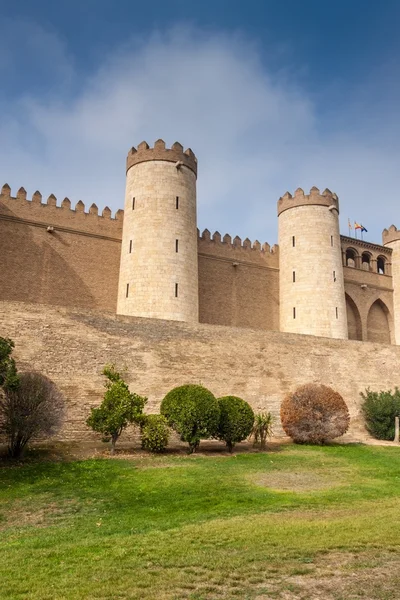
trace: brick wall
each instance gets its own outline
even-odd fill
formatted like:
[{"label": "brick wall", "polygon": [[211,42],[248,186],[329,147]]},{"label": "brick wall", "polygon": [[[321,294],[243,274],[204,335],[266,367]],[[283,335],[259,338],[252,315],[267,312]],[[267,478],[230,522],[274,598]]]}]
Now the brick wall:
[{"label": "brick wall", "polygon": [[198,240],[199,275],[199,322],[269,330],[279,330],[279,255],[277,245],[271,248],[267,243],[262,246],[257,242],[252,243],[248,240],[241,241],[237,236],[232,242],[230,236],[224,236],[223,241],[218,231],[211,237],[207,229]]},{"label": "brick wall", "polygon": [[322,382],[335,388],[342,394],[351,412],[351,434],[360,437],[364,434],[360,414],[359,393],[369,386],[373,389],[388,389],[398,385],[397,375],[400,362],[400,349],[396,346],[321,338],[310,336],[236,328],[125,317],[117,317],[113,314],[19,303],[0,302],[0,336],[10,336],[16,343],[15,354],[20,370],[37,369],[53,379],[65,395],[68,408],[66,421],[61,435],[62,439],[94,439],[94,434],[87,429],[84,423],[91,406],[100,403],[104,391],[101,371],[104,363],[113,362],[128,369],[126,377],[132,390],[149,397],[148,411],[156,411],[164,395],[174,386],[186,383],[202,383],[216,395],[235,394],[245,398],[257,411],[270,409],[277,416],[276,433],[281,433],[278,416],[282,397],[297,386],[309,382]]},{"label": "brick wall", "polygon": [[[13,199],[4,187],[0,199],[0,252],[2,267],[0,271],[0,299],[69,306],[96,308],[102,310],[116,310],[117,291],[122,229],[122,211],[117,212],[116,219],[111,219],[111,210],[105,209],[100,217],[96,207],[92,206],[89,213],[85,213],[83,203],[78,203],[75,210],[71,210],[69,200],[64,200],[62,206],[56,206],[56,198],[50,197],[45,205],[38,194],[34,195],[31,202],[26,200],[26,195],[23,191]],[[53,227],[53,232],[46,231],[48,226]]]}]

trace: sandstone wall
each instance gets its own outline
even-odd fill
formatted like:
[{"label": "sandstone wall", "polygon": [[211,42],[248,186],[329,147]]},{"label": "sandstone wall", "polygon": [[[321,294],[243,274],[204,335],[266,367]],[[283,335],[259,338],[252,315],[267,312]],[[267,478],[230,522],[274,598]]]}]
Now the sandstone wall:
[{"label": "sandstone wall", "polygon": [[252,244],[248,238],[242,242],[237,236],[232,242],[230,235],[225,235],[222,240],[218,231],[211,236],[209,231],[205,230],[198,241],[199,279],[199,319],[201,323],[217,324],[268,330],[279,330],[279,255],[277,246],[270,247],[266,242],[263,246],[257,241]]},{"label": "sandstone wall", "polygon": [[[149,397],[148,411],[156,411],[163,396],[174,386],[186,383],[200,383],[208,387],[215,395],[236,394],[249,401],[256,411],[270,409],[277,417],[282,397],[298,385],[308,382],[322,382],[335,388],[343,395],[351,411],[351,433],[356,436],[363,436],[360,414],[359,393],[369,386],[373,389],[387,389],[399,385],[400,349],[394,346],[245,329],[116,316],[111,314],[19,303],[0,302],[0,336],[10,336],[16,343],[15,355],[20,369],[37,369],[52,378],[65,394],[68,405],[67,419],[61,437],[65,439],[89,439],[95,436],[83,425],[91,406],[99,403],[103,393],[103,379],[100,374],[104,363],[113,362],[127,368],[127,380],[133,390]],[[275,433],[280,434],[278,419]]]},{"label": "sandstone wall", "polygon": [[[67,198],[57,207],[55,196],[50,196],[45,204],[39,192],[34,194],[31,201],[26,200],[26,193],[22,188],[15,198],[11,196],[9,188],[4,185],[0,198],[0,299],[44,303],[55,305],[95,308],[102,310],[116,310],[118,276],[120,256],[123,211],[118,211],[115,219],[111,219],[111,211],[106,207],[100,217],[96,206],[92,205],[87,214],[81,201],[72,211],[70,202]],[[52,232],[46,231],[49,226],[53,228]]]}]

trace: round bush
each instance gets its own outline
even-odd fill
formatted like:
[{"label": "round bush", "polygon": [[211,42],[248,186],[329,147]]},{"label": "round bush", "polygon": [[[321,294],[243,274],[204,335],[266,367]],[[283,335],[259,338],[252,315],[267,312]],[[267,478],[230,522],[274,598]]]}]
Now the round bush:
[{"label": "round bush", "polygon": [[308,384],[299,387],[295,392],[286,396],[281,406],[281,420],[284,431],[297,443],[311,443],[322,444],[344,434],[348,428],[350,420],[347,406],[340,394],[336,392],[331,388],[324,385]]},{"label": "round bush", "polygon": [[168,444],[170,434],[167,421],[164,416],[155,414],[145,416],[141,431],[142,442],[142,448],[156,453],[163,452]]},{"label": "round bush", "polygon": [[252,430],[254,422],[254,412],[248,403],[239,397],[233,396],[226,396],[218,399],[218,404],[220,409],[220,413],[218,429],[218,439],[225,441],[230,453],[235,444],[247,438],[250,434]]},{"label": "round bush", "polygon": [[179,434],[182,441],[188,442],[190,453],[196,450],[199,445],[201,439],[216,437],[218,432],[219,412],[219,408],[217,400],[211,392],[202,386],[190,384],[174,388],[166,395],[161,404],[161,413],[167,420],[169,425]]},{"label": "round bush", "polygon": [[394,392],[389,391],[373,392],[367,389],[365,394],[361,393],[363,400],[362,409],[367,429],[371,435],[377,439],[388,440],[393,440],[395,433],[395,417],[400,415],[400,391],[396,388]]}]

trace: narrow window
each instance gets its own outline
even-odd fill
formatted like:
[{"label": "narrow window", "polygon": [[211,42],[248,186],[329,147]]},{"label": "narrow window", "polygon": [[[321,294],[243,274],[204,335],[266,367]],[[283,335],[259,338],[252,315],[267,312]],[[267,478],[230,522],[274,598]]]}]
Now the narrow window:
[{"label": "narrow window", "polygon": [[176,253],[178,253],[178,248],[179,242],[177,238],[176,240],[175,246],[176,250]]},{"label": "narrow window", "polygon": [[179,196],[176,196],[176,209],[179,209]]},{"label": "narrow window", "polygon": [[295,272],[294,270],[292,274],[293,280],[294,283],[296,279],[296,277]]},{"label": "narrow window", "polygon": [[175,283],[175,296],[177,299],[178,295],[178,283]]},{"label": "narrow window", "polygon": [[292,246],[295,247],[295,236],[292,236]]},{"label": "narrow window", "polygon": [[129,283],[127,283],[126,286],[126,298],[128,298],[129,294]]},{"label": "narrow window", "polygon": [[336,273],[337,272],[333,271],[333,280],[335,283],[336,279]]},{"label": "narrow window", "polygon": [[338,307],[336,307],[336,319],[338,319]]},{"label": "narrow window", "polygon": [[136,209],[135,208],[135,197],[133,197],[132,200],[132,210]]},{"label": "narrow window", "polygon": [[130,254],[132,251],[132,240],[130,240],[129,251]]},{"label": "narrow window", "polygon": [[333,237],[331,234],[331,245],[333,248],[334,243],[333,245]]},{"label": "narrow window", "polygon": [[296,309],[297,308],[293,307],[293,319],[297,318],[296,317]]}]

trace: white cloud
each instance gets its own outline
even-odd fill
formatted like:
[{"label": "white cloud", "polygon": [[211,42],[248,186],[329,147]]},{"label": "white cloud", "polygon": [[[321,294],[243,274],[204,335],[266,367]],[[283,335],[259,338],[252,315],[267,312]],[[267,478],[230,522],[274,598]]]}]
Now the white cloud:
[{"label": "white cloud", "polygon": [[[276,201],[280,195],[299,186],[308,189],[313,185],[334,190],[341,198],[343,230],[346,234],[347,215],[371,226],[372,238],[379,242],[381,229],[397,219],[392,201],[397,182],[400,148],[392,143],[389,147],[379,133],[387,129],[388,115],[382,115],[373,129],[362,123],[352,133],[350,108],[344,129],[333,131],[324,121],[308,92],[290,81],[290,69],[283,74],[268,72],[260,60],[257,47],[241,36],[204,33],[188,27],[180,27],[166,33],[126,43],[111,53],[107,62],[83,82],[72,99],[63,85],[45,96],[23,93],[0,115],[0,177],[11,185],[14,192],[22,184],[31,194],[37,187],[45,196],[54,192],[60,201],[66,194],[73,202],[82,199],[88,207],[94,201],[101,207],[107,204],[114,210],[123,207],[125,158],[129,148],[145,139],[151,144],[161,136],[169,145],[176,140],[193,149],[199,159],[198,201],[199,227],[272,243],[277,242]],[[43,39],[35,44],[40,58],[56,46],[55,58],[69,83],[78,81],[61,42],[57,45],[54,34],[43,31]]]}]

